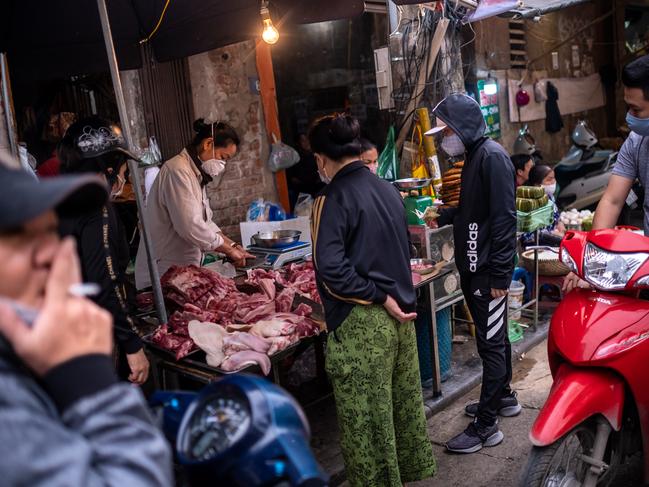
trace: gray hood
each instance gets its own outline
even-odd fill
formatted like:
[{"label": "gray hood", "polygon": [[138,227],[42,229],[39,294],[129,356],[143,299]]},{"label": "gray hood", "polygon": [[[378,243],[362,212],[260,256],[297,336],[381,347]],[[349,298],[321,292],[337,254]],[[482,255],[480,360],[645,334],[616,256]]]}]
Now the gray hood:
[{"label": "gray hood", "polygon": [[486,126],[479,104],[471,97],[464,94],[456,93],[445,97],[433,110],[434,115],[441,120],[458,135],[466,147],[469,148],[484,137]]}]

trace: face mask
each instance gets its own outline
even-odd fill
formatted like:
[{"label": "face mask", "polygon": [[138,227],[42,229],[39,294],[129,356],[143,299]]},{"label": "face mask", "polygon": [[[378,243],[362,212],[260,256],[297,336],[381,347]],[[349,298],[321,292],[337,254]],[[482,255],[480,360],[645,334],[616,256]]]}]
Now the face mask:
[{"label": "face mask", "polygon": [[324,184],[328,184],[331,182],[331,178],[327,176],[325,168],[323,163],[322,169],[321,170],[318,166],[318,174],[320,178],[320,179]]},{"label": "face mask", "polygon": [[225,171],[226,165],[226,161],[214,158],[213,158],[206,161],[202,162],[202,167],[205,172],[210,176],[215,179],[219,177]]},{"label": "face mask", "polygon": [[450,157],[454,157],[462,155],[466,151],[465,147],[463,143],[457,134],[451,134],[453,135],[444,136],[441,143],[441,147],[444,152]]},{"label": "face mask", "polygon": [[626,121],[630,129],[634,132],[642,136],[649,136],[649,118],[643,119],[634,116],[629,112],[627,112]]},{"label": "face mask", "polygon": [[543,187],[548,197],[553,197],[556,190],[556,182],[548,185],[543,185]]},{"label": "face mask", "polygon": [[[212,177],[214,187],[219,185],[226,166],[226,161],[216,158],[214,145],[213,144],[212,153],[212,158],[202,162],[202,168],[208,175]],[[212,141],[214,141],[214,125],[212,122]]]},{"label": "face mask", "polygon": [[123,192],[124,187],[125,185],[126,179],[121,177],[119,174],[117,177],[117,188],[112,191],[110,196],[111,200],[112,200],[120,196]]}]

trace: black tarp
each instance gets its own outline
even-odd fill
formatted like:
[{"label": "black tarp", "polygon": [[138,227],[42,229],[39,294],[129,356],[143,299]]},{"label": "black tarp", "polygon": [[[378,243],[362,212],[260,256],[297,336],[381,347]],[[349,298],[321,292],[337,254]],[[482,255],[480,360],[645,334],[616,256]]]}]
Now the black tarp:
[{"label": "black tarp", "polygon": [[[42,79],[107,71],[107,61],[104,42],[95,0],[1,0],[0,5],[0,51],[8,54],[12,78]],[[259,37],[261,31],[260,0],[171,0],[162,24],[151,43],[155,59],[161,62],[184,57],[245,40]],[[106,0],[120,69],[135,69],[141,66],[139,41],[150,33],[157,22],[166,0]],[[280,26],[285,23],[308,23],[354,17],[364,11],[364,0],[271,0],[270,5],[274,22]]]}]

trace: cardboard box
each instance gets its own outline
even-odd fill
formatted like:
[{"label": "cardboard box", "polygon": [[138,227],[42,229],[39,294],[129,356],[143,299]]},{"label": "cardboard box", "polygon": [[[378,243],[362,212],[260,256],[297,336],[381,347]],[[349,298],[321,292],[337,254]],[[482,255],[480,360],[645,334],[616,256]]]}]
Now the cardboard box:
[{"label": "cardboard box", "polygon": [[299,217],[289,220],[273,222],[240,222],[240,229],[242,244],[245,247],[251,245],[251,237],[258,232],[263,231],[288,230],[296,230],[301,232],[300,241],[311,243],[310,218],[306,217]]}]

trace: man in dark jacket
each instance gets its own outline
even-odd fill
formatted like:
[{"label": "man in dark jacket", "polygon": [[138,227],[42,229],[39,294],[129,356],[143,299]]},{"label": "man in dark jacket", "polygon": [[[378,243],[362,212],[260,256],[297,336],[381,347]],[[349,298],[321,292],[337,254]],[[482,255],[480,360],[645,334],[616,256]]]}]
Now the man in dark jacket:
[{"label": "man in dark jacket", "polygon": [[[119,359],[118,370],[119,377],[141,385],[148,379],[149,363],[131,317],[125,280],[125,273],[129,260],[129,247],[120,221],[111,201],[101,208],[73,218],[61,218],[60,229],[61,236],[73,236],[76,241],[84,279],[98,284],[102,290],[93,299],[95,303],[110,312],[113,317]],[[106,179],[111,187],[116,180],[122,166],[126,163],[125,144],[119,128],[112,122],[94,116],[80,120],[69,127],[58,148],[62,174],[95,174]]]},{"label": "man in dark jacket", "polygon": [[442,212],[439,225],[453,224],[457,266],[460,273],[463,292],[475,324],[477,348],[483,363],[483,376],[480,402],[467,406],[466,414],[476,418],[465,431],[447,443],[447,450],[459,453],[473,453],[485,446],[495,446],[503,440],[503,434],[499,431],[497,416],[513,416],[520,413],[521,408],[509,386],[512,376],[510,344],[508,338],[507,293],[513,272],[516,243],[515,180],[514,167],[506,151],[497,143],[484,135],[486,127],[479,105],[473,98],[463,94],[454,94],[447,97],[435,107],[434,114],[442,124],[429,132],[442,131],[443,137],[441,147],[451,157],[465,156],[465,164],[462,172],[459,207]]},{"label": "man in dark jacket", "polygon": [[[111,363],[112,341],[112,320],[110,315],[89,300],[73,296],[70,289],[82,279],[73,239],[60,240],[57,234],[58,218],[101,208],[107,197],[105,184],[95,176],[52,178],[39,182],[22,171],[7,169],[0,162],[0,179],[4,184],[0,197],[0,355],[0,484],[8,486],[173,486],[170,450],[163,435],[156,426],[140,391],[128,384],[118,382]],[[31,308],[38,313],[35,319],[16,311],[16,307]]]}]

